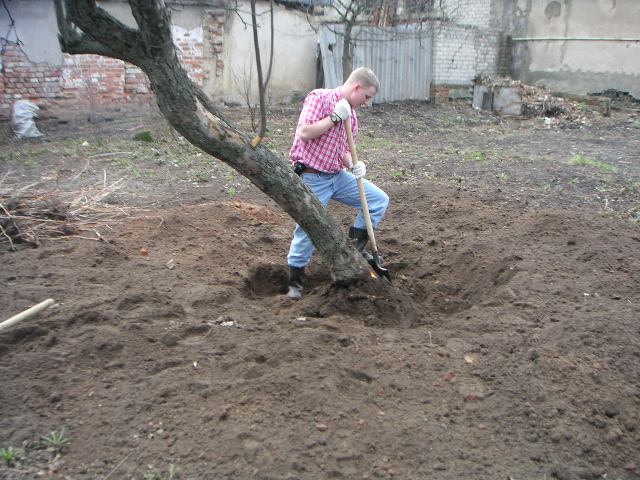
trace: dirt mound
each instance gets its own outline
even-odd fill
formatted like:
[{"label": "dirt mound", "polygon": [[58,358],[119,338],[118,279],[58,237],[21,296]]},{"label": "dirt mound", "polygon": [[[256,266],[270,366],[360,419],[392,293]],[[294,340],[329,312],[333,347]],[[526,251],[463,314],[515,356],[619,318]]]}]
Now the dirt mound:
[{"label": "dirt mound", "polygon": [[[176,465],[184,478],[543,478],[597,478],[606,473],[622,478],[635,478],[640,422],[637,292],[640,288],[637,230],[598,215],[551,209],[534,211],[488,205],[448,187],[432,187],[428,195],[416,196],[413,187],[396,186],[390,190],[394,203],[377,241],[393,277],[393,289],[356,285],[345,289],[330,285],[328,270],[316,259],[310,267],[305,299],[294,304],[283,297],[286,281],[285,254],[294,224],[276,208],[243,201],[204,203],[141,214],[112,232],[109,243],[74,239],[52,241],[37,249],[3,254],[3,312],[8,316],[49,295],[60,302],[45,313],[0,335],[2,388],[1,445],[23,448],[22,466],[2,469],[1,478],[29,479],[48,469],[50,478],[132,478],[158,473],[168,478],[170,465]],[[60,450],[38,450],[41,435],[63,428],[71,443]]]},{"label": "dirt mound", "polygon": [[[375,238],[393,278],[392,290],[360,285],[340,290],[331,285],[329,271],[316,257],[308,269],[305,298],[295,304],[285,299],[286,257],[294,223],[264,195],[226,166],[204,156],[156,119],[136,119],[136,124],[71,125],[42,122],[43,137],[32,142],[0,137],[9,152],[0,163],[3,193],[60,195],[87,208],[71,222],[84,238],[45,235],[55,224],[41,217],[38,249],[15,241],[17,252],[8,252],[9,240],[0,234],[2,291],[0,316],[3,320],[51,296],[59,303],[0,335],[0,479],[176,479],[228,478],[539,479],[638,478],[640,376],[638,185],[640,181],[638,122],[636,114],[612,109],[610,118],[586,112],[589,122],[550,123],[538,118],[510,120],[472,110],[467,102],[408,102],[364,108],[359,146],[370,177],[391,195],[391,207]],[[286,156],[300,108],[270,108],[267,144]],[[331,205],[330,212],[346,230],[353,220],[353,211]],[[154,143],[133,141],[131,126],[154,130]],[[251,119],[240,108],[226,112],[247,129]]]}]

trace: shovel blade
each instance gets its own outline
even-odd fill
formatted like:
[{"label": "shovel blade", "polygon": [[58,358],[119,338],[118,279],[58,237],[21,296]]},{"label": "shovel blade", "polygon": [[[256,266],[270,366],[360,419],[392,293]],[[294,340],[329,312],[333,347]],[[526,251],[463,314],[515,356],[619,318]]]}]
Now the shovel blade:
[{"label": "shovel blade", "polygon": [[384,278],[390,282],[391,282],[391,278],[389,272],[386,268],[382,267],[380,259],[377,252],[373,252],[372,257],[368,262],[376,274],[380,277]]}]

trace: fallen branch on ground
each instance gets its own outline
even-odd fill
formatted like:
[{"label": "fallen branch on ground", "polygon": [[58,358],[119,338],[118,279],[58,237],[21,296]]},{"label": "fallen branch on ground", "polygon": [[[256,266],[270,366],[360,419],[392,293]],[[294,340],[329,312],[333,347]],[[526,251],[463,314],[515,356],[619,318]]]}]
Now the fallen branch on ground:
[{"label": "fallen branch on ground", "polygon": [[81,232],[97,233],[100,228],[109,228],[111,224],[129,215],[130,208],[108,204],[103,201],[123,185],[124,179],[121,179],[108,186],[76,192],[62,192],[57,190],[46,192],[29,192],[22,188],[11,191],[4,189],[0,190],[0,243],[9,243],[10,250],[15,250],[15,244],[25,243],[38,247],[43,239],[61,237],[80,237]]}]

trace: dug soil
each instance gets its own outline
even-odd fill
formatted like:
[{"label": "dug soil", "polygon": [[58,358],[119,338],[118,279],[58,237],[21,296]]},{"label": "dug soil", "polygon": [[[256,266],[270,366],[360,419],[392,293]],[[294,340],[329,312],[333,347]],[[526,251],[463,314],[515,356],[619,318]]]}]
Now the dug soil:
[{"label": "dug soil", "polygon": [[[335,290],[327,267],[316,254],[309,268],[304,299],[296,303],[286,299],[286,255],[295,223],[271,200],[230,169],[196,151],[156,117],[92,119],[94,123],[48,120],[37,123],[46,136],[36,140],[13,140],[5,129],[0,167],[3,204],[19,198],[86,198],[99,192],[109,192],[73,221],[67,235],[34,233],[33,243],[2,240],[0,322],[49,297],[56,305],[0,333],[0,479],[484,479],[632,479],[640,477],[640,173],[638,116],[629,110],[613,111],[609,118],[587,110],[580,118],[503,119],[475,111],[465,103],[376,105],[361,112],[361,158],[368,163],[369,177],[391,195],[391,205],[376,237],[401,303],[371,292]],[[297,120],[298,104],[271,111],[267,144],[285,158]],[[330,211],[347,230],[355,212],[332,204]],[[250,122],[241,108],[229,108],[227,114],[246,127]],[[147,143],[131,137],[148,130]]]}]

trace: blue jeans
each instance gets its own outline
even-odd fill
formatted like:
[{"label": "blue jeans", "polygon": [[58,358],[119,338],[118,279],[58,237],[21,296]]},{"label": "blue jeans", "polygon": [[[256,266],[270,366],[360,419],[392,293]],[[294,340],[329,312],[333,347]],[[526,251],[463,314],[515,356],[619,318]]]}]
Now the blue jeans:
[{"label": "blue jeans", "polygon": [[[318,198],[322,204],[326,208],[330,200],[335,200],[360,210],[354,223],[355,228],[367,229],[362,211],[358,186],[355,176],[349,172],[343,170],[335,174],[309,173],[303,173],[301,179]],[[288,266],[300,268],[304,267],[310,262],[314,247],[306,232],[300,226],[296,225],[288,256]],[[389,198],[386,193],[369,181],[364,180],[366,197],[373,227],[377,226],[382,219],[389,205]]]}]

